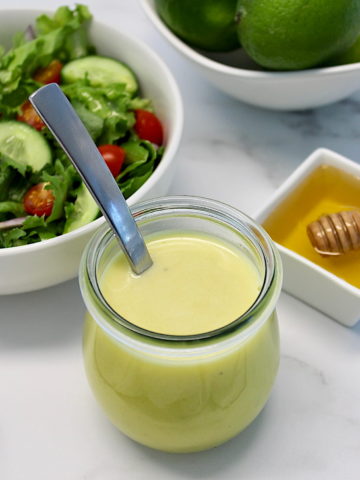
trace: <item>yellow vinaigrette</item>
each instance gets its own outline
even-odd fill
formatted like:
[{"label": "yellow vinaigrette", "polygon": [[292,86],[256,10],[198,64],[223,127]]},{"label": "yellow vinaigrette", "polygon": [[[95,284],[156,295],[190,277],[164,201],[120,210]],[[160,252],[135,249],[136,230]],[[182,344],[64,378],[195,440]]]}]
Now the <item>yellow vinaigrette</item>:
[{"label": "yellow vinaigrette", "polygon": [[226,243],[205,235],[196,235],[189,233],[174,233],[147,238],[147,246],[154,263],[152,267],[140,276],[133,274],[124,255],[120,254],[109,264],[100,281],[101,290],[105,299],[117,313],[130,322],[144,329],[159,333],[171,335],[190,335],[202,333],[220,328],[234,321],[251,307],[259,294],[261,286],[260,274],[246,254]]}]

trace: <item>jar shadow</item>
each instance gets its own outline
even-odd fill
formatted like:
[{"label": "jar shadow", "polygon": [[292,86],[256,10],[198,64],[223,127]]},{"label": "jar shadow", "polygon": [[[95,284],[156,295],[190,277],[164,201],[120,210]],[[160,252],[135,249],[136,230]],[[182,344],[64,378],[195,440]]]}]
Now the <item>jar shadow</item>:
[{"label": "jar shadow", "polygon": [[45,349],[60,344],[69,343],[81,345],[82,325],[85,312],[78,285],[77,278],[57,286],[17,295],[0,296],[0,348],[2,352],[7,351]]}]

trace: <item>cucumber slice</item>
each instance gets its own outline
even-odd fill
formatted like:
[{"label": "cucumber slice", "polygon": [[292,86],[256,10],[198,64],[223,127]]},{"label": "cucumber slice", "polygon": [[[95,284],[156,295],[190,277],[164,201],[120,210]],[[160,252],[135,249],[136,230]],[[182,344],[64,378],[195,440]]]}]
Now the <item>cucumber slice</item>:
[{"label": "cucumber slice", "polygon": [[64,233],[67,233],[79,228],[82,226],[87,224],[94,220],[98,215],[99,209],[95,201],[84,184],[83,183],[79,186],[77,197],[74,204],[74,209],[72,213],[66,221],[64,228]]},{"label": "cucumber slice", "polygon": [[23,165],[31,167],[34,172],[40,171],[45,165],[51,162],[51,150],[45,138],[35,129],[24,123],[16,121],[4,121],[0,123],[0,152],[14,160],[14,161]]},{"label": "cucumber slice", "polygon": [[88,56],[74,60],[65,65],[62,70],[62,79],[64,83],[73,83],[87,77],[91,85],[96,86],[105,86],[112,83],[122,83],[126,84],[126,90],[133,95],[138,89],[138,83],[134,74],[127,65],[111,58],[99,56]]}]

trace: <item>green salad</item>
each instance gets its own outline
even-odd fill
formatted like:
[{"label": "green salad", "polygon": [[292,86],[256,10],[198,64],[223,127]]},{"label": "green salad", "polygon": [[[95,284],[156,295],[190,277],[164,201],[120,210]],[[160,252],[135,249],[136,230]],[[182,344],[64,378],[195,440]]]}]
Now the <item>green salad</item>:
[{"label": "green salad", "polygon": [[87,31],[92,16],[85,5],[78,5],[73,9],[61,6],[52,17],[40,15],[34,25],[14,36],[12,49],[6,51],[0,47],[0,248],[20,246],[52,238],[71,231],[92,221],[101,214],[72,164],[44,124],[28,100],[29,95],[44,84],[55,82],[59,84],[88,130],[125,197],[132,195],[149,177],[157,166],[163,152],[163,137],[162,126],[152,109],[150,101],[140,97],[137,78],[128,66],[116,59],[96,55],[96,47],[90,43]]}]

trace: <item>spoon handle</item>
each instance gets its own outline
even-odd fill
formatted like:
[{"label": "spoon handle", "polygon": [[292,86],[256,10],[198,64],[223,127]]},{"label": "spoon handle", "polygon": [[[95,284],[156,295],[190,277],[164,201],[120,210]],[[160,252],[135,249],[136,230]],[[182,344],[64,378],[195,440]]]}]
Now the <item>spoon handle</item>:
[{"label": "spoon handle", "polygon": [[119,188],[92,139],[70,103],[58,85],[54,83],[43,86],[30,96],[30,101],[68,156],[78,171],[81,177],[117,236],[134,272],[140,274],[150,267],[152,262],[146,246],[128,206]]}]

